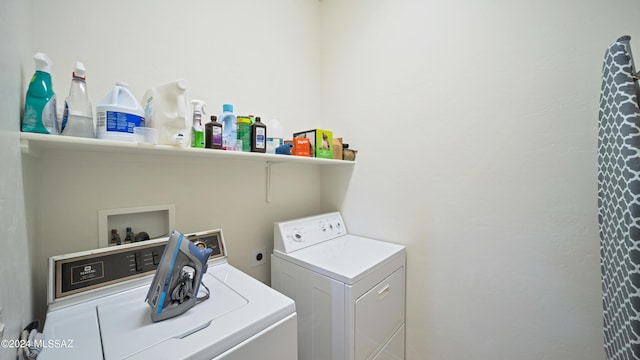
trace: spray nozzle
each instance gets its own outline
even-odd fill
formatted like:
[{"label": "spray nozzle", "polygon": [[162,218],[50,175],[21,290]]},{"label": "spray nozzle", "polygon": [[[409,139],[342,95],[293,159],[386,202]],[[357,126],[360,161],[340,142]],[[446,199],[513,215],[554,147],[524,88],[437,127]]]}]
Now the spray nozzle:
[{"label": "spray nozzle", "polygon": [[51,71],[52,62],[51,60],[45,53],[39,52],[32,57],[35,61],[36,65],[36,71],[40,71],[48,73],[52,72]]},{"label": "spray nozzle", "polygon": [[191,101],[191,103],[194,108],[194,113],[196,113],[205,114],[206,102],[205,102],[201,100],[195,99]]},{"label": "spray nozzle", "polygon": [[72,75],[75,79],[76,78],[84,80],[86,79],[86,74],[85,76],[86,70],[86,69],[83,63],[79,61],[77,61],[73,72]]}]

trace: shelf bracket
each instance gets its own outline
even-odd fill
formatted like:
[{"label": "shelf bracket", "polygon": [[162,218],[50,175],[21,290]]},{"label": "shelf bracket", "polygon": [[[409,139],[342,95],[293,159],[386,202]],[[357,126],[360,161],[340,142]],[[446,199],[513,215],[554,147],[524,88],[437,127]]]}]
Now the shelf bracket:
[{"label": "shelf bracket", "polygon": [[41,156],[41,152],[39,148],[34,144],[28,140],[24,139],[20,139],[20,145],[21,153],[35,157],[39,157]]},{"label": "shelf bracket", "polygon": [[267,160],[266,165],[266,203],[270,203],[271,201],[271,193],[272,189],[271,182],[271,170],[272,162]]}]

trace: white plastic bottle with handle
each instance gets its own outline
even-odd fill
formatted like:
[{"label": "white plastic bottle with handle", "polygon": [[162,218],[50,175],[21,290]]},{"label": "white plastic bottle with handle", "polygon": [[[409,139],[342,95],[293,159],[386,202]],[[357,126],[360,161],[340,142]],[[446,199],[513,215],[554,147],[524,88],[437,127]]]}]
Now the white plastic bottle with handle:
[{"label": "white plastic bottle with handle", "polygon": [[121,82],[116,82],[116,84],[111,92],[110,92],[100,101],[96,107],[96,137],[101,139],[127,141],[133,141],[133,129],[136,127],[145,127],[145,111],[129,89],[128,84]]}]

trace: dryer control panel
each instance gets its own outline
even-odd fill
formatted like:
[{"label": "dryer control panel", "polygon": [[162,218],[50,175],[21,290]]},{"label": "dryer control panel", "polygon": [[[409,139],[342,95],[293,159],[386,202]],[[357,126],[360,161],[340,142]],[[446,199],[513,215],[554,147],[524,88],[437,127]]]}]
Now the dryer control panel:
[{"label": "dryer control panel", "polygon": [[334,212],[320,215],[281,222],[274,223],[274,250],[286,253],[290,253],[318,243],[333,239],[347,234],[346,228],[339,212]]}]

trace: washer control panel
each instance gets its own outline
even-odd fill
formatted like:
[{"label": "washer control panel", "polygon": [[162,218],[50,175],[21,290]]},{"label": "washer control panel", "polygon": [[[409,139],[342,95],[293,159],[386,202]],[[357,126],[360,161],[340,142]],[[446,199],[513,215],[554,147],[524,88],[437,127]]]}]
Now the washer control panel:
[{"label": "washer control panel", "polygon": [[[155,272],[162,256],[166,245],[166,238],[151,240],[84,252],[53,257],[49,258],[49,277],[53,277],[49,296],[50,301],[83,292],[122,282],[147,275]],[[56,293],[50,293],[53,289]]]},{"label": "washer control panel", "polygon": [[[90,291],[108,286],[122,283],[155,273],[163,255],[168,238],[162,238],[69,254],[57,256],[49,258],[49,272],[48,299],[49,303],[65,297]],[[208,261],[213,262],[226,261],[226,250],[224,244],[222,229],[217,229],[200,232],[185,234],[185,237],[201,248],[212,248],[212,253]]]},{"label": "washer control panel", "polygon": [[281,252],[288,253],[299,250],[312,245],[339,237],[347,234],[346,228],[339,212],[337,212],[281,222],[274,223],[274,249]]}]

